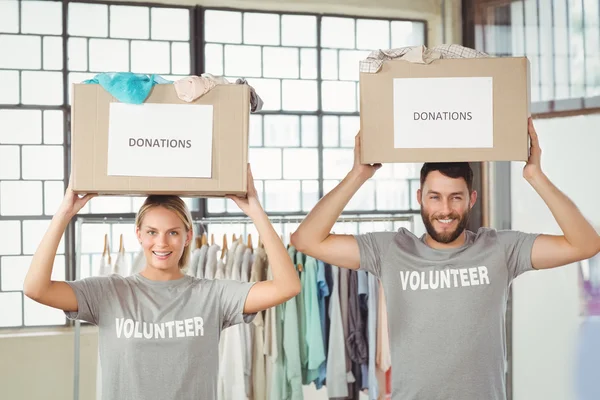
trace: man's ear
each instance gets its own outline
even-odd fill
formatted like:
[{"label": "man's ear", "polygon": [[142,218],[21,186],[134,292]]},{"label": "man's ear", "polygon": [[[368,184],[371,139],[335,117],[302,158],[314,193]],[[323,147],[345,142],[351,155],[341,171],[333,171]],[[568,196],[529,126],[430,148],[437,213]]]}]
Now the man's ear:
[{"label": "man's ear", "polygon": [[417,195],[417,200],[419,205],[422,205],[422,190],[420,188],[417,190],[416,197]]},{"label": "man's ear", "polygon": [[470,208],[474,207],[475,204],[477,199],[478,195],[476,190],[472,190],[470,197]]}]

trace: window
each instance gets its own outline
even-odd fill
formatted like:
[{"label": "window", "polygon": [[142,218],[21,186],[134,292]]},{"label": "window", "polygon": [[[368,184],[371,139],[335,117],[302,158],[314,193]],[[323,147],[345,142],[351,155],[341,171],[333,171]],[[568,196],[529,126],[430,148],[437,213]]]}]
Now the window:
[{"label": "window", "polygon": [[[349,172],[353,162],[354,138],[359,128],[359,82],[358,64],[372,49],[424,44],[425,24],[421,22],[322,16],[222,10],[206,10],[204,36],[205,72],[215,75],[224,75],[230,80],[246,78],[264,100],[265,106],[262,112],[251,115],[249,158],[263,206],[271,214],[305,213],[311,209],[323,194],[328,192]],[[389,164],[378,172],[374,180],[367,182],[346,208],[351,212],[385,212],[395,210],[415,211],[419,207],[411,201],[418,184],[418,164]],[[207,214],[238,213],[234,202],[222,199],[208,199]]]},{"label": "window", "polygon": [[475,36],[477,48],[492,55],[503,56],[527,56],[531,64],[531,92],[534,112],[538,113],[584,109],[600,106],[600,16],[598,0],[552,0],[545,2],[534,0],[519,0],[488,4],[483,1],[477,1],[476,24]]},{"label": "window", "polygon": [[[304,214],[343,178],[352,166],[354,138],[359,126],[358,62],[372,49],[424,44],[425,22],[211,9],[133,3],[129,5],[83,1],[37,1],[1,0],[0,5],[0,55],[0,75],[0,231],[4,234],[0,246],[0,328],[7,327],[62,325],[67,323],[63,312],[40,305],[23,296],[22,286],[31,258],[62,200],[68,178],[69,150],[70,86],[103,72],[122,71],[160,75],[168,79],[206,72],[232,79],[246,78],[264,100],[263,111],[250,115],[250,158],[263,205],[270,215]],[[418,212],[414,194],[418,185],[418,164],[385,165],[351,202],[347,209],[352,214],[392,215]],[[80,278],[97,274],[105,234],[114,260],[122,240],[129,266],[138,247],[132,222],[82,224]],[[142,197],[107,196],[93,199],[78,215],[132,217],[143,201]],[[52,279],[62,280],[74,276],[75,230],[70,227],[60,243]],[[240,213],[234,203],[223,199],[185,199],[195,216]],[[370,227],[395,228],[407,225],[364,222],[341,227],[350,233]],[[280,230],[287,236],[296,226],[290,225]],[[251,227],[240,227],[240,233],[254,233]]]}]

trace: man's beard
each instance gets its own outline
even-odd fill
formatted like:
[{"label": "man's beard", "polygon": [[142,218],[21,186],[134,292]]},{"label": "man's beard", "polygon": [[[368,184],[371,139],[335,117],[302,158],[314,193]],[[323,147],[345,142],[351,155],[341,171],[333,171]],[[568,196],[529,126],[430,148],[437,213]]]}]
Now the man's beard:
[{"label": "man's beard", "polygon": [[451,231],[447,230],[439,233],[435,230],[430,214],[425,212],[425,210],[421,207],[421,215],[427,232],[431,238],[440,243],[446,244],[451,243],[457,239],[465,230],[469,219],[470,209],[465,212],[462,216],[454,212],[444,216],[440,214],[434,219],[451,219],[458,220],[458,224],[455,230]]}]

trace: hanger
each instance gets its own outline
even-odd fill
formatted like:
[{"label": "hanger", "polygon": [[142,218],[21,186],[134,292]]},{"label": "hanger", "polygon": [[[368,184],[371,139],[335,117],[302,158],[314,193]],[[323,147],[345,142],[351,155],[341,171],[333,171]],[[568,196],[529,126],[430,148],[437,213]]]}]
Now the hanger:
[{"label": "hanger", "polygon": [[119,253],[124,253],[125,249],[124,250],[123,238],[123,234],[120,234],[120,240],[119,249]]},{"label": "hanger", "polygon": [[251,234],[248,234],[247,245],[247,246],[251,251],[252,254],[253,252],[253,247]]},{"label": "hanger", "polygon": [[232,243],[236,241],[237,239],[235,232],[232,236]]},{"label": "hanger", "polygon": [[207,240],[208,241],[206,233],[203,233],[201,237],[201,244],[202,246],[207,244]]},{"label": "hanger", "polygon": [[223,240],[221,256],[221,260],[223,260],[228,249],[227,240],[227,236],[225,233],[223,236]]},{"label": "hanger", "polygon": [[108,263],[111,264],[112,264],[110,252],[110,249],[108,241],[108,234],[105,234],[104,239],[104,247],[102,257],[108,256]]},{"label": "hanger", "polygon": [[214,233],[211,233],[211,245],[214,245]]}]

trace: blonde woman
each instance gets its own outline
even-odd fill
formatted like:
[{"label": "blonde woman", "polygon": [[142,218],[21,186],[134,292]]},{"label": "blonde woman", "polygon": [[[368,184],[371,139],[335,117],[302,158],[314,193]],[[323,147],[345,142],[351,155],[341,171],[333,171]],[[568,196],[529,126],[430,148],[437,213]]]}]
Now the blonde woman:
[{"label": "blonde woman", "polygon": [[222,329],[244,322],[249,323],[256,313],[285,302],[300,292],[300,281],[288,253],[258,201],[251,172],[248,167],[248,194],[246,198],[231,197],[245,214],[252,219],[261,237],[273,272],[273,280],[252,283],[224,280],[203,280],[185,274],[181,271],[189,257],[193,234],[191,216],[184,202],[177,196],[149,196],[136,216],[136,233],[145,253],[146,265],[142,272],[126,277],[117,276],[93,277],[71,282],[51,281],[51,273],[58,244],[70,220],[94,195],[78,196],[68,187],[63,202],[54,217],[33,258],[24,283],[24,294],[37,302],[65,311],[68,318],[87,321],[99,327],[99,351],[103,374],[102,380],[103,398],[107,400],[120,399],[216,399],[217,388],[219,339]]}]

